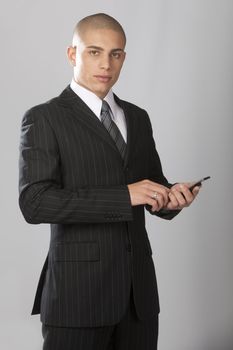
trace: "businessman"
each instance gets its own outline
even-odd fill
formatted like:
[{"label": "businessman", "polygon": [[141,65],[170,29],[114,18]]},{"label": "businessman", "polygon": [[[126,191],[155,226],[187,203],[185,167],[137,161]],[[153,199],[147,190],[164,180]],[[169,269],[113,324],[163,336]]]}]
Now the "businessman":
[{"label": "businessman", "polygon": [[190,205],[198,193],[199,186],[190,191],[187,183],[171,185],[164,176],[153,138],[150,120],[146,111],[117,97],[111,90],[118,78],[126,56],[125,50],[126,38],[123,28],[115,19],[105,14],[95,14],[82,19],[75,27],[72,44],[67,50],[68,59],[73,68],[73,80],[59,96],[32,108],[25,113],[22,123],[20,150],[19,204],[26,221],[32,224],[51,223],[51,237],[49,251],[39,281],[32,314],[40,314],[44,341],[43,350],[157,350],[159,300],[151,247],[145,227],[145,208],[153,215],[170,220],[184,208]]}]

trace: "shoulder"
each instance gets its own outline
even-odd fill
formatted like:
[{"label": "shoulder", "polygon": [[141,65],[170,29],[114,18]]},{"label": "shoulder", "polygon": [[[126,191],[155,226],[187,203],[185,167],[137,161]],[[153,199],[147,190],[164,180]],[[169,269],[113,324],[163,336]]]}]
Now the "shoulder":
[{"label": "shoulder", "polygon": [[55,115],[61,112],[61,110],[59,104],[59,96],[56,96],[44,102],[29,108],[25,112],[22,119],[22,124],[30,122],[36,122],[49,121],[53,115]]},{"label": "shoulder", "polygon": [[144,113],[145,111],[145,110],[138,106],[137,105],[125,100],[119,98],[118,96],[114,95],[114,97],[118,105],[119,104],[122,108],[126,108],[130,110],[135,111],[139,113]]},{"label": "shoulder", "polygon": [[53,111],[57,107],[58,103],[58,97],[55,97],[43,103],[41,103],[32,107],[27,110],[26,109],[25,116],[31,116],[44,115],[48,114]]},{"label": "shoulder", "polygon": [[137,115],[141,115],[145,116],[145,114],[148,118],[148,114],[145,109],[144,109],[133,103],[119,98],[118,96],[114,95],[116,101],[120,106],[121,107],[126,110],[130,112],[133,112],[137,114]]},{"label": "shoulder", "polygon": [[67,112],[67,108],[71,108],[71,107],[75,100],[75,104],[80,103],[80,100],[76,95],[71,89],[69,85],[58,95],[58,96],[54,97],[47,101],[43,103],[34,106],[29,109],[25,112],[24,117],[30,117],[36,119],[42,117],[44,117],[52,120],[53,119],[59,116],[59,115],[62,116]]},{"label": "shoulder", "polygon": [[137,105],[128,101],[120,99],[117,97],[116,99],[119,104],[128,114],[133,116],[133,117],[138,119],[150,125],[151,127],[151,124],[149,116],[147,112],[144,108],[140,107]]}]

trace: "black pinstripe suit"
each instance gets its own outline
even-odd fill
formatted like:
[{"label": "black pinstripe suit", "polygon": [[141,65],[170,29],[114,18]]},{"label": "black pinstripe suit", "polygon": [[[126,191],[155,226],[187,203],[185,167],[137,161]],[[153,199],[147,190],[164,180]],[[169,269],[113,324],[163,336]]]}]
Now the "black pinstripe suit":
[{"label": "black pinstripe suit", "polygon": [[[126,117],[128,141],[125,160],[123,161],[112,139],[99,120],[88,107],[68,86],[60,96],[27,111],[23,119],[20,150],[20,194],[19,201],[22,212],[27,222],[34,224],[43,223],[51,223],[51,239],[49,251],[41,276],[32,313],[41,313],[41,322],[54,326],[76,327],[113,325],[121,319],[126,309],[129,298],[131,282],[133,283],[134,298],[137,314],[140,320],[148,320],[159,312],[158,293],[151,248],[145,228],[144,206],[131,207],[127,184],[144,179],[149,179],[170,186],[163,174],[159,158],[153,141],[151,125],[147,113],[138,107],[115,97],[117,102],[123,109]],[[161,211],[157,215],[169,219],[175,216],[179,211]]]}]

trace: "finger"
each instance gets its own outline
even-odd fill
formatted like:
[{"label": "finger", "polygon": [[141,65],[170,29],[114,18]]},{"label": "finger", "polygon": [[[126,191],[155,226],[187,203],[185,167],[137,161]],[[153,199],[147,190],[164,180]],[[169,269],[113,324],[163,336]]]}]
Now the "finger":
[{"label": "finger", "polygon": [[177,200],[175,195],[171,192],[169,194],[170,203],[169,201],[168,205],[169,209],[174,209],[178,208],[179,204]]},{"label": "finger", "polygon": [[163,205],[166,205],[167,204],[169,199],[168,196],[169,191],[167,188],[166,191],[163,187],[155,186],[151,186],[150,188],[151,194],[150,194],[153,199],[154,195],[155,194],[159,195],[159,198],[163,200]]},{"label": "finger", "polygon": [[169,201],[168,193],[170,192],[163,193],[163,194],[157,191],[154,192],[152,192],[151,196],[152,198],[157,200],[159,208],[159,209],[163,209],[161,208],[166,207]]},{"label": "finger", "polygon": [[185,196],[180,192],[176,190],[172,190],[171,193],[175,196],[176,200],[178,203],[178,207],[182,207],[186,206],[187,203],[186,200]]},{"label": "finger", "polygon": [[151,210],[152,212],[159,211],[160,210],[159,205],[157,201],[157,200],[150,199],[152,200],[150,200]]},{"label": "finger", "polygon": [[185,184],[180,184],[182,185],[180,186],[185,185],[183,186],[188,187],[189,191],[193,194],[192,195],[196,196],[200,190],[202,186],[203,185],[195,186],[191,191],[190,186],[191,188],[194,183],[183,183]]},{"label": "finger", "polygon": [[152,211],[158,211],[158,202],[149,195],[148,194],[144,194],[143,197],[143,203],[144,205],[148,205],[152,208],[149,209]]},{"label": "finger", "polygon": [[[191,192],[187,186],[181,184],[180,187],[180,189],[181,193],[185,200],[187,205],[188,205],[193,201],[194,197],[193,193]],[[182,204],[185,205],[185,203]]]},{"label": "finger", "polygon": [[192,192],[193,196],[196,197],[200,190],[201,186],[198,186],[194,187],[194,188]]},{"label": "finger", "polygon": [[158,210],[160,210],[164,205],[164,200],[162,195],[158,193],[156,193],[156,197],[151,197],[157,202]]},{"label": "finger", "polygon": [[145,189],[145,194],[154,200],[156,200],[158,201],[158,205],[162,208],[164,206],[168,203],[168,193],[167,195],[166,193],[164,198],[164,194],[163,194],[157,190],[156,191],[154,187],[153,190],[149,189]]}]

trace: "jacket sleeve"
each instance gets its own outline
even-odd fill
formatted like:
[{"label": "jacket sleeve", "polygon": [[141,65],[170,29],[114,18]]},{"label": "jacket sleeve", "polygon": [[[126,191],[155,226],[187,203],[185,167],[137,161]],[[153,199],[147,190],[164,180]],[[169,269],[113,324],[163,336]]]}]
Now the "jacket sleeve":
[{"label": "jacket sleeve", "polygon": [[[169,188],[170,188],[174,185],[170,183],[169,183],[163,173],[160,158],[156,149],[155,142],[153,137],[153,133],[151,123],[148,115],[146,111],[146,119],[148,124],[149,132],[149,149],[148,151],[150,155],[149,160],[150,169],[149,172],[149,180],[159,183]],[[151,206],[147,205],[146,204],[146,208],[150,213],[150,214],[158,216],[164,219],[170,220],[180,213],[181,210],[172,210],[162,209],[158,212],[152,212],[151,210]]]},{"label": "jacket sleeve", "polygon": [[62,177],[59,148],[54,131],[46,117],[34,107],[25,114],[22,122],[20,144],[19,171],[19,205],[24,217],[26,221],[33,224],[44,223],[66,223],[89,222],[87,223],[130,221],[133,219],[129,193],[126,185],[101,188],[81,188],[76,191],[67,190],[62,187]]}]

